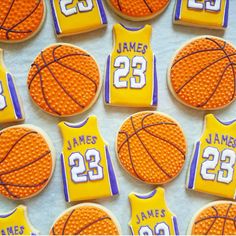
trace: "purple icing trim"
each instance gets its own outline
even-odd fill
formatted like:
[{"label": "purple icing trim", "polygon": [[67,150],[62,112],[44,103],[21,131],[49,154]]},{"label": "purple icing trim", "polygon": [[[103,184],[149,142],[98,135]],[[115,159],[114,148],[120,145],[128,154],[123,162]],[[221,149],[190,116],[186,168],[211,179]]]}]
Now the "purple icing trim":
[{"label": "purple icing trim", "polygon": [[154,54],[154,86],[153,95],[152,104],[153,106],[157,106],[158,102],[158,80],[157,76],[156,63],[156,58]]},{"label": "purple icing trim", "polygon": [[154,190],[150,193],[146,195],[139,195],[135,194],[135,196],[141,199],[148,199],[152,197],[156,194],[157,190],[156,188],[155,190]]},{"label": "purple icing trim", "polygon": [[112,192],[112,195],[116,195],[119,194],[118,186],[117,183],[114,171],[112,164],[111,159],[108,148],[109,147],[105,146],[106,155],[107,161],[108,169],[110,184]]},{"label": "purple icing trim", "polygon": [[17,209],[15,209],[11,212],[6,214],[0,215],[0,218],[6,218],[10,216],[15,213]]},{"label": "purple icing trim", "polygon": [[132,31],[137,31],[142,29],[146,26],[137,27],[136,28],[134,27],[127,27],[121,23],[120,24],[121,26],[127,30]]},{"label": "purple icing trim", "polygon": [[110,58],[111,58],[109,54],[107,61],[106,71],[105,86],[105,103],[109,104],[110,102],[110,93],[109,95],[110,91],[110,86],[109,81],[110,83],[109,79],[110,75]]},{"label": "purple icing trim", "polygon": [[103,4],[101,0],[97,0],[98,8],[99,6],[100,14],[102,19],[102,23],[105,24],[107,24],[107,19]]},{"label": "purple icing trim", "polygon": [[82,127],[88,122],[89,118],[88,118],[82,122],[74,124],[65,122],[64,124],[69,127],[72,128],[81,128]]},{"label": "purple icing trim", "polygon": [[226,0],[226,5],[224,18],[224,22],[223,27],[226,28],[227,28],[228,24],[228,20],[229,6],[229,0]]},{"label": "purple icing trim", "polygon": [[16,91],[13,80],[12,76],[9,74],[7,74],[8,85],[10,93],[14,108],[17,119],[21,119],[23,118],[21,109],[20,105]]},{"label": "purple icing trim", "polygon": [[64,192],[65,198],[68,203],[69,201],[69,197],[68,195],[67,184],[65,171],[64,160],[63,155],[62,153],[60,157],[61,159],[62,173],[63,182]]},{"label": "purple icing trim", "polygon": [[52,11],[53,19],[56,32],[56,34],[60,34],[61,32],[59,26],[59,24],[57,18],[55,9],[54,5],[54,1],[53,3],[54,0],[50,0],[51,7]]},{"label": "purple icing trim", "polygon": [[189,189],[193,189],[194,185],[195,177],[196,169],[198,158],[199,152],[200,142],[197,142],[194,153],[194,156],[191,163],[190,170],[189,180],[188,187]]},{"label": "purple icing trim", "polygon": [[175,14],[175,18],[176,22],[178,20],[180,20],[181,7],[182,1],[183,0],[177,0]]},{"label": "purple icing trim", "polygon": [[129,225],[130,230],[132,235],[134,235],[134,233],[132,227]]},{"label": "purple icing trim", "polygon": [[173,219],[174,228],[175,232],[175,235],[179,235],[179,232],[177,220],[176,216],[174,216]]},{"label": "purple icing trim", "polygon": [[214,116],[215,119],[219,122],[224,125],[230,125],[234,123],[235,121],[236,123],[236,119],[232,120],[233,121],[224,122],[220,120],[216,117]]}]

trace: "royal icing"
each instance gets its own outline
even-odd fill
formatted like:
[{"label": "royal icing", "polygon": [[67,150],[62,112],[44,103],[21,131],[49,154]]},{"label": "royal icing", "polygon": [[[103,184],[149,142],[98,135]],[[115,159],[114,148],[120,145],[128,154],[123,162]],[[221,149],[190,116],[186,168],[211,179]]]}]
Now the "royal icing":
[{"label": "royal icing", "polygon": [[63,137],[63,150],[61,155],[62,171],[64,186],[64,190],[66,201],[70,202],[74,201],[87,200],[108,197],[118,194],[118,188],[107,144],[104,140],[99,131],[97,120],[96,116],[91,116],[81,123],[75,124],[64,122],[58,123]]},{"label": "royal icing", "polygon": [[195,148],[190,166],[187,182],[187,188],[193,190],[223,197],[235,199],[236,197],[236,175],[235,171],[236,157],[236,121],[228,122],[221,122],[211,114],[205,116],[205,127],[202,135],[199,141],[196,143]]},{"label": "royal icing", "polygon": [[3,51],[4,50],[0,49],[0,124],[3,123],[13,122],[20,121],[24,120],[24,112],[19,99],[14,82],[13,77],[6,69],[4,64],[3,57]]},{"label": "royal icing", "polygon": [[102,0],[83,0],[85,1],[77,0],[50,0],[56,33],[59,36],[72,35],[76,34],[90,31],[98,29],[102,27],[106,26],[107,22],[106,14],[103,5]]},{"label": "royal icing", "polygon": [[105,103],[110,105],[119,106],[148,107],[157,106],[158,98],[156,63],[156,59],[151,48],[150,40],[152,29],[150,25],[147,25],[141,28],[127,28],[120,24],[116,24],[113,28],[114,40],[114,48],[112,54],[108,57],[106,69],[105,90]]},{"label": "royal icing", "polygon": [[153,191],[147,194],[140,195],[142,194],[130,193],[129,197],[131,208],[131,219],[129,223],[130,228],[133,235],[138,235],[142,236],[147,235],[179,235],[177,220],[175,215],[171,212],[167,206],[165,198],[165,192],[163,188],[158,188]]},{"label": "royal icing", "polygon": [[3,214],[0,213],[0,234],[3,235],[39,235],[39,231],[33,228],[33,227],[30,223],[27,216],[27,209],[25,206],[21,205],[19,205],[19,206],[9,213]]},{"label": "royal icing", "polygon": [[214,28],[218,28],[222,29],[227,27],[228,25],[229,4],[229,0],[176,0],[176,5],[174,17],[175,23],[181,24],[192,25],[202,27]]}]

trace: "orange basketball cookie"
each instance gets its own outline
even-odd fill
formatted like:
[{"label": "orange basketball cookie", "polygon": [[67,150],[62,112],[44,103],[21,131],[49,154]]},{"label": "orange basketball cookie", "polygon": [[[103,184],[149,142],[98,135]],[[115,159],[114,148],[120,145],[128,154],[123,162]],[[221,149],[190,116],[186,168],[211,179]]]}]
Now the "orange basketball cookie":
[{"label": "orange basketball cookie", "polygon": [[194,39],[179,50],[173,60],[169,70],[169,87],[174,96],[181,102],[186,105],[197,109],[206,110],[220,109],[228,105],[235,100],[236,82],[236,50],[233,45],[220,38],[209,36],[203,36]]},{"label": "orange basketball cookie", "polygon": [[34,36],[40,29],[44,21],[46,11],[46,7],[44,1],[45,0],[2,0],[0,3],[0,41],[9,42],[14,42],[23,41]]},{"label": "orange basketball cookie", "polygon": [[34,102],[43,110],[55,116],[72,116],[83,112],[90,108],[97,99],[101,88],[100,73],[98,66],[94,58],[85,51],[79,48],[69,44],[55,44],[43,50],[36,58],[32,65],[28,75],[28,86],[29,92]]},{"label": "orange basketball cookie", "polygon": [[161,113],[157,112],[146,111],[137,113],[129,117],[123,124],[118,132],[116,144],[116,150],[119,161],[125,170],[131,175],[137,179],[150,184],[164,184],[174,179],[179,174],[183,167],[185,161],[186,149],[186,141],[182,129],[176,121],[169,117]]},{"label": "orange basketball cookie", "polygon": [[0,132],[0,193],[6,197],[12,199],[17,200],[29,198],[37,194],[45,188],[51,178],[54,168],[54,155],[55,157],[53,146],[46,134],[40,129],[30,125],[19,125],[18,126],[14,126],[5,129]]},{"label": "orange basketball cookie", "polygon": [[227,201],[217,201],[211,203],[207,205],[202,209],[194,216],[192,221],[190,224],[187,235],[236,235],[236,204],[235,202]]},{"label": "orange basketball cookie", "polygon": [[70,208],[63,213],[56,221],[50,231],[50,235],[120,235],[121,233],[119,224],[115,217],[105,208],[97,204],[87,203],[83,203],[85,204],[80,204]]},{"label": "orange basketball cookie", "polygon": [[135,21],[139,21],[151,19],[160,14],[166,9],[170,1],[171,0],[107,0],[112,9],[119,15],[124,18],[127,19]]}]

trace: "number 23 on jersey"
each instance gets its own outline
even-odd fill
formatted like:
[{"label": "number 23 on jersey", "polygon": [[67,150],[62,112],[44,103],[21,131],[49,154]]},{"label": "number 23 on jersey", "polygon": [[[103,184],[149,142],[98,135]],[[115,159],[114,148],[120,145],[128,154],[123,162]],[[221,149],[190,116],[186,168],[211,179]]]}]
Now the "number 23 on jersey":
[{"label": "number 23 on jersey", "polygon": [[91,116],[86,120],[78,124],[72,124],[64,122],[58,123],[63,136],[63,149],[61,157],[63,181],[64,183],[64,190],[66,201],[70,202],[75,201],[95,199],[105,197],[107,197],[118,194],[118,189],[116,179],[107,145],[100,134],[97,123],[97,119],[95,116]]},{"label": "number 23 on jersey", "polygon": [[202,192],[227,198],[235,199],[236,197],[236,150],[236,121],[229,122],[225,123],[221,122],[215,118],[211,113],[205,117],[205,129],[200,141],[196,144],[189,171],[187,183],[187,188]]},{"label": "number 23 on jersey", "polygon": [[127,28],[120,24],[116,24],[113,29],[114,39],[114,46],[113,51],[109,57],[108,57],[106,70],[105,91],[105,103],[111,105],[117,106],[140,107],[153,107],[157,106],[157,83],[156,64],[156,60],[151,48],[150,41],[152,28],[149,24],[141,28]]}]

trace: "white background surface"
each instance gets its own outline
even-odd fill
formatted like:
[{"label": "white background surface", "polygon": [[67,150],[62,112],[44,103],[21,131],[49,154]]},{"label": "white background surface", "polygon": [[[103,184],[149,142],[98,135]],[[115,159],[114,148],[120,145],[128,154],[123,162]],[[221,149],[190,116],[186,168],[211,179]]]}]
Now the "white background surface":
[{"label": "white background surface", "polygon": [[[51,181],[46,189],[37,196],[29,200],[18,202],[10,201],[0,195],[0,213],[8,212],[21,203],[25,204],[28,208],[29,217],[34,227],[40,230],[41,234],[48,234],[50,228],[56,218],[67,208],[72,205],[65,203],[64,196],[59,157],[62,145],[62,141],[57,124],[60,120],[41,111],[32,103],[29,97],[26,84],[27,78],[27,74],[31,64],[38,53],[50,44],[57,42],[62,42],[71,43],[83,48],[92,54],[96,59],[100,66],[104,79],[104,71],[106,59],[112,48],[112,27],[114,23],[121,22],[128,26],[139,26],[144,23],[134,23],[126,21],[113,14],[106,4],[105,5],[109,23],[107,29],[97,31],[81,35],[65,38],[58,40],[54,33],[54,28],[49,0],[47,0],[47,14],[46,21],[38,35],[32,39],[20,44],[0,44],[0,47],[4,49],[5,53],[5,64],[15,77],[16,83],[24,104],[24,108],[26,113],[26,124],[33,124],[44,129],[52,139],[57,151],[55,172]],[[189,223],[194,213],[205,204],[218,198],[185,190],[185,180],[188,166],[193,149],[193,145],[199,138],[201,133],[203,122],[204,112],[193,110],[182,105],[175,100],[169,92],[166,81],[166,72],[169,64],[174,52],[184,43],[188,40],[196,36],[208,34],[226,38],[236,45],[236,0],[230,0],[229,27],[224,34],[219,31],[172,25],[172,17],[174,6],[174,0],[171,0],[171,3],[165,12],[160,16],[149,22],[153,27],[152,47],[157,57],[157,64],[159,84],[159,103],[158,110],[174,117],[182,126],[188,142],[188,151],[186,164],[180,176],[172,182],[165,185],[167,202],[170,208],[178,217],[179,228],[181,234],[185,234]],[[87,113],[66,120],[70,122],[77,122],[81,121],[91,114],[98,115],[101,133],[110,145],[110,150],[120,189],[120,196],[103,200],[96,201],[110,209],[118,219],[122,227],[123,234],[130,234],[128,227],[128,223],[130,216],[130,209],[128,199],[128,194],[133,191],[139,193],[146,193],[155,188],[155,186],[149,186],[139,182],[128,176],[120,166],[116,158],[114,150],[115,137],[119,127],[125,118],[142,109],[133,109],[105,107],[103,103],[103,90],[97,102]],[[231,120],[236,118],[236,102],[224,110],[214,112],[221,119],[225,121]]]}]

